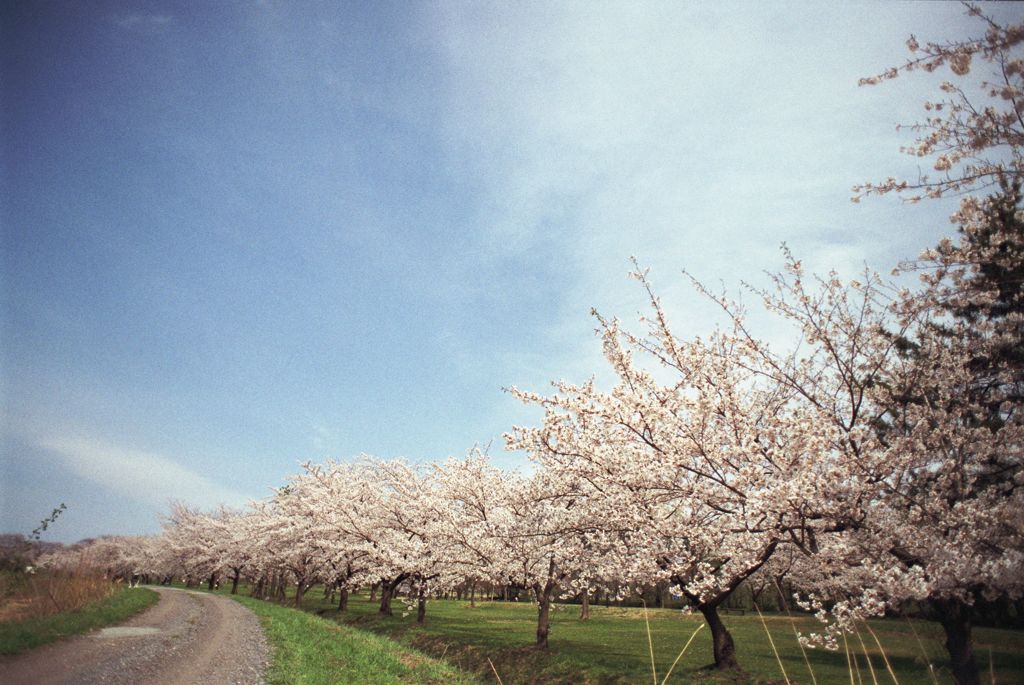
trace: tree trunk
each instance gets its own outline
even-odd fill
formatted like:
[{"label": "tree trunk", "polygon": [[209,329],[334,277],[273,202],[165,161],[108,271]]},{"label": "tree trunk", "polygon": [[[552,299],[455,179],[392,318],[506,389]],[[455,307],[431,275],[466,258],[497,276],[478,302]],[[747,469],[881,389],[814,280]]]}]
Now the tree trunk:
[{"label": "tree trunk", "polygon": [[233,595],[237,594],[237,590],[240,578],[240,569],[235,568],[234,573],[232,579],[232,583],[231,594]]},{"label": "tree trunk", "polygon": [[380,583],[375,583],[371,585],[370,592],[369,601],[373,603],[376,599],[377,588],[379,587]]},{"label": "tree trunk", "polygon": [[952,672],[956,685],[979,685],[980,679],[971,644],[971,635],[970,608],[955,600],[934,600],[930,603],[937,611],[946,636],[946,647],[950,656]]},{"label": "tree trunk", "polygon": [[476,608],[475,599],[475,593],[476,583],[475,581],[471,584],[470,591],[470,608]]},{"label": "tree trunk", "polygon": [[388,616],[392,616],[393,612],[391,608],[391,603],[393,592],[393,584],[389,581],[380,583],[381,591],[381,597],[379,613]]},{"label": "tree trunk", "polygon": [[712,635],[715,667],[722,670],[740,668],[736,659],[734,642],[731,635],[719,617],[717,610],[717,604],[709,605],[704,604],[698,607],[704,617]]},{"label": "tree trunk", "polygon": [[278,576],[277,584],[278,582],[277,591],[277,602],[282,605],[287,603],[286,582],[284,574],[283,573]]},{"label": "tree trunk", "polygon": [[587,621],[590,617],[590,598],[589,587],[585,587],[581,595],[581,605],[580,620]]},{"label": "tree trunk", "polygon": [[416,623],[421,624],[425,623],[426,603],[425,591],[420,587],[417,600],[417,616]]},{"label": "tree trunk", "polygon": [[216,573],[211,573],[208,582],[208,591],[213,591],[216,580]]},{"label": "tree trunk", "polygon": [[349,593],[347,587],[340,587],[339,590],[339,595],[338,612],[347,612],[348,597]]},{"label": "tree trunk", "polygon": [[294,600],[294,604],[296,608],[301,608],[303,598],[306,591],[308,587],[303,579],[300,579],[297,584],[295,594]]},{"label": "tree trunk", "polygon": [[548,649],[548,639],[550,628],[550,614],[551,596],[553,584],[549,582],[544,586],[536,585],[535,588],[538,604],[538,621],[536,635],[536,647],[543,649]]}]

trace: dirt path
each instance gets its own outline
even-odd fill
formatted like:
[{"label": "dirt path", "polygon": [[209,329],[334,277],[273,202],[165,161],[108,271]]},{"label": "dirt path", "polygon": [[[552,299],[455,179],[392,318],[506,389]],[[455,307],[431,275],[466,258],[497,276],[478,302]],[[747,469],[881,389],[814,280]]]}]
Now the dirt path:
[{"label": "dirt path", "polygon": [[21,655],[0,659],[0,683],[13,685],[90,684],[96,683],[135,685],[263,685],[269,650],[257,618],[252,612],[226,597],[175,589],[153,587],[162,595],[157,605],[123,624],[45,646]]}]

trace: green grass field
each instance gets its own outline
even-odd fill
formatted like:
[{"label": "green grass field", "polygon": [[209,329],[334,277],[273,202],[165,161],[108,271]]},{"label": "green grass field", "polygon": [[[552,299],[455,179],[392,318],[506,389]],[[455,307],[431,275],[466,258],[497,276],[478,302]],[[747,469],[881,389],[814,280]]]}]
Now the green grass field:
[{"label": "green grass field", "polygon": [[274,652],[268,679],[273,685],[355,685],[369,683],[391,684],[395,683],[453,685],[476,683],[476,679],[463,673],[457,668],[381,636],[351,628],[313,615],[242,596],[236,596],[237,600],[254,611],[259,616]]},{"label": "green grass field", "polygon": [[[318,587],[306,594],[303,610],[333,621],[384,636],[455,665],[485,683],[497,683],[487,659],[491,659],[505,685],[530,683],[617,684],[653,682],[643,609],[594,606],[589,622],[578,621],[579,606],[563,605],[553,613],[550,646],[546,652],[533,649],[536,611],[531,603],[480,602],[472,609],[467,601],[435,600],[429,602],[425,626],[416,626],[414,612],[403,618],[401,602],[395,602],[395,617],[381,617],[365,592],[350,598],[348,613],[339,615],[322,597],[322,591]],[[706,669],[713,660],[707,628],[701,630],[671,677],[670,683],[785,683],[783,676],[758,615],[730,615],[723,617],[733,635],[744,674],[724,676]],[[869,623],[882,645],[899,684],[932,683],[927,664],[932,663],[939,683],[951,685],[940,626],[929,622],[888,619]],[[1024,683],[1024,631],[975,629],[975,649],[984,682],[989,680],[990,663],[997,684]],[[659,683],[701,620],[698,614],[686,616],[673,609],[650,609],[649,615]],[[765,620],[791,683],[813,683],[787,615],[765,615]],[[894,683],[870,632],[862,630],[863,648],[855,636],[849,642],[859,670],[853,675],[856,684]],[[808,650],[807,657],[818,685],[850,685],[850,673],[844,651]],[[797,628],[805,632],[821,629],[813,617],[797,616]],[[351,682],[378,682],[370,679]]]},{"label": "green grass field", "polygon": [[89,604],[80,610],[0,623],[0,654],[11,655],[69,636],[121,622],[155,604],[159,598],[158,592],[143,588],[130,589],[122,587],[109,597]]}]

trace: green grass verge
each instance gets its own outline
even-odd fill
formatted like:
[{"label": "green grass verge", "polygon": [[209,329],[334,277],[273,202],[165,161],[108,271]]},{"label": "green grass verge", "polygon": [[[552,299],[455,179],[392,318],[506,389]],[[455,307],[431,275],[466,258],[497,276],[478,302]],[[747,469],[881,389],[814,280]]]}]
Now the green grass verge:
[{"label": "green grass verge", "polygon": [[[304,610],[339,624],[371,632],[441,659],[487,683],[497,683],[487,659],[491,660],[505,683],[616,685],[653,682],[643,609],[593,606],[590,621],[578,621],[579,606],[563,605],[553,613],[549,650],[533,649],[536,609],[531,603],[479,602],[471,609],[468,602],[433,600],[428,604],[426,625],[416,626],[414,613],[403,617],[401,602],[395,604],[395,617],[381,617],[364,592],[350,598],[349,611],[339,615],[316,588],[305,595]],[[722,617],[735,638],[742,674],[723,675],[706,668],[714,660],[707,628],[700,631],[668,683],[749,684],[785,683],[758,615],[731,615]],[[941,628],[933,622],[888,619],[870,622],[900,685],[931,683],[928,664],[933,665],[940,684],[952,685]],[[989,680],[990,660],[996,683],[1024,683],[1024,631],[978,628],[974,629],[974,650],[984,682]],[[650,609],[649,614],[659,684],[692,632],[703,622],[699,615],[684,615],[673,609]],[[765,615],[765,621],[791,683],[811,684],[812,680],[787,615]],[[872,635],[862,628],[863,647],[855,635],[848,640],[858,668],[854,683],[875,683],[890,685],[893,680]],[[818,685],[848,685],[851,681],[845,653],[808,649],[807,657]],[[822,630],[820,624],[810,616],[796,616],[797,629],[805,633]]]},{"label": "green grass verge", "polygon": [[122,588],[109,597],[92,603],[80,610],[39,617],[0,623],[0,654],[12,655],[73,635],[121,622],[155,604],[159,598],[158,592],[143,588]]},{"label": "green grass verge", "polygon": [[272,648],[272,663],[267,677],[273,685],[297,685],[424,684],[468,685],[478,683],[477,679],[452,666],[378,635],[344,626],[308,613],[237,595],[233,598],[257,613]]}]

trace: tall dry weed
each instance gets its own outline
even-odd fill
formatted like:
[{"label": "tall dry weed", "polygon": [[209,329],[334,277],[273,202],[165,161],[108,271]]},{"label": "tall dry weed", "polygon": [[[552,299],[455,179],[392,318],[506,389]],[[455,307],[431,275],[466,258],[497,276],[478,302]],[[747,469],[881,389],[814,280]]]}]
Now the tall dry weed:
[{"label": "tall dry weed", "polygon": [[91,571],[57,570],[41,570],[32,574],[19,574],[19,577],[9,576],[4,580],[5,590],[0,608],[0,621],[13,621],[78,610],[95,601],[107,598],[115,592],[117,586],[99,573]]}]

